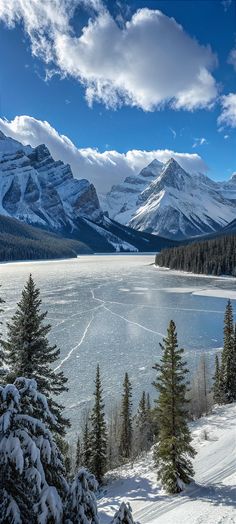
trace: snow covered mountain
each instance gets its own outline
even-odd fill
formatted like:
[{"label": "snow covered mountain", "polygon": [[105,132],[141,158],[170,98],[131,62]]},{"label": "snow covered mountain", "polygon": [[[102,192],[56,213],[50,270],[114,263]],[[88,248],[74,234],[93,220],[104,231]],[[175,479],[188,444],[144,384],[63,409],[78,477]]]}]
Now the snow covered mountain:
[{"label": "snow covered mountain", "polygon": [[28,223],[56,230],[73,230],[79,217],[87,217],[93,220],[100,220],[103,215],[94,186],[86,180],[75,179],[69,166],[60,161],[54,161],[49,151],[45,145],[41,145],[35,148],[24,146],[19,142],[7,137],[0,131],[0,214],[13,217]]},{"label": "snow covered mountain", "polygon": [[115,223],[103,214],[95,188],[87,180],[74,178],[70,167],[61,161],[54,161],[46,145],[40,145],[35,148],[24,146],[19,142],[7,137],[0,131],[0,224],[4,217],[11,217],[31,225],[43,228],[49,231],[55,232],[61,236],[73,238],[80,241],[82,248],[78,248],[78,252],[83,252],[84,246],[91,252],[138,251],[158,251],[162,248],[170,246],[170,241],[131,229]]},{"label": "snow covered mountain", "polygon": [[112,186],[112,187],[102,204],[104,210],[108,212],[110,217],[122,224],[128,224],[135,210],[137,209],[139,196],[149,185],[149,184],[159,176],[163,167],[163,164],[157,160],[153,160],[148,166],[141,170],[140,174],[127,177],[122,184]]},{"label": "snow covered mountain", "polygon": [[[107,196],[107,210],[114,208],[111,216],[135,229],[180,240],[186,238],[213,232],[223,227],[235,218],[236,212],[236,202],[223,192],[222,185],[215,182],[203,174],[189,174],[172,158],[164,165],[155,160],[137,176],[130,181],[126,179],[123,185],[113,187],[111,191]],[[236,176],[235,178],[235,196],[236,194]]]}]

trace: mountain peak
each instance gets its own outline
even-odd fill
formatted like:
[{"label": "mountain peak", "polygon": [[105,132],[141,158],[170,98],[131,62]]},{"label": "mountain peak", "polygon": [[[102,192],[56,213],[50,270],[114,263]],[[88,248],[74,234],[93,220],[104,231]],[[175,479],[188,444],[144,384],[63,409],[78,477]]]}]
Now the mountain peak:
[{"label": "mountain peak", "polygon": [[0,140],[5,140],[7,138],[5,134],[0,130]]}]

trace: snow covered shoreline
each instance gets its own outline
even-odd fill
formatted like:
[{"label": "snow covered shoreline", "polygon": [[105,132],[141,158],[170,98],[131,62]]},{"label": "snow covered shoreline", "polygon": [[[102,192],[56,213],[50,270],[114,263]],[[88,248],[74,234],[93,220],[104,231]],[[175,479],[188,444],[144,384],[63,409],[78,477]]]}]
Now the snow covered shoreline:
[{"label": "snow covered shoreline", "polygon": [[193,444],[198,453],[194,461],[195,475],[194,482],[179,496],[167,496],[156,479],[156,473],[153,467],[151,452],[136,462],[117,469],[109,475],[108,480],[112,478],[104,490],[104,494],[99,501],[99,511],[102,524],[107,524],[122,501],[129,501],[132,507],[134,520],[144,524],[152,523],[165,524],[221,524],[231,524],[236,523],[236,404],[214,408],[212,415],[202,418],[190,424],[193,440]]}]

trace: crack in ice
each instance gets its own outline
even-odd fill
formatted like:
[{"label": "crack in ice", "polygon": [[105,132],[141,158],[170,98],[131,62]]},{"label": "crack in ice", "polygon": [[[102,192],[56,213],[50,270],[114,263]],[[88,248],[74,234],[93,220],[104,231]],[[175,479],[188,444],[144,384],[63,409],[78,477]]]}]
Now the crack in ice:
[{"label": "crack in ice", "polygon": [[111,313],[111,314],[116,316],[120,318],[128,323],[135,325],[146,331],[153,333],[159,335],[157,336],[165,337],[166,335],[160,332],[158,332],[144,326],[143,325],[136,322],[130,320],[125,317],[122,316],[106,307],[104,303],[103,308]]},{"label": "crack in ice", "polygon": [[56,368],[54,368],[54,371],[56,371],[61,368],[61,367],[70,357],[74,351],[80,347],[85,339],[86,336],[91,324],[94,319],[94,316],[92,316],[92,317],[87,325],[81,338],[79,343],[71,349],[64,359],[60,362]]}]

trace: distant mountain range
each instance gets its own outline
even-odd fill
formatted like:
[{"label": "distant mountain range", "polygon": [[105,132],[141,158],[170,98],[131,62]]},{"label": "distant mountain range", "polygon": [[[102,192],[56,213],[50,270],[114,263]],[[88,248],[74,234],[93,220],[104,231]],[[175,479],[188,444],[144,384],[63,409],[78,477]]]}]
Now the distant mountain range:
[{"label": "distant mountain range", "polygon": [[236,217],[236,174],[228,182],[217,183],[201,173],[189,174],[172,158],[165,165],[155,160],[144,169],[136,176],[126,178],[122,185],[113,186],[104,201],[104,207],[112,218],[135,229],[178,240],[189,238],[217,231],[226,225]]},{"label": "distant mountain range", "polygon": [[[49,233],[53,233],[51,240],[54,244],[55,257],[75,255],[85,252],[155,251],[176,245],[176,241],[184,241],[189,238],[210,234],[229,228],[234,228],[236,213],[236,174],[225,183],[216,183],[203,174],[189,174],[172,158],[165,164],[155,160],[142,170],[139,174],[127,177],[122,184],[114,186],[104,199],[102,209],[94,186],[85,179],[75,179],[69,165],[53,159],[47,147],[43,144],[37,147],[25,146],[0,132],[0,225],[2,253],[9,257],[6,250],[7,234],[9,246],[13,249],[14,238],[20,238],[20,245],[24,244],[25,258],[36,258],[43,244],[36,246],[35,242],[43,242],[47,248],[45,252],[41,252],[41,258],[46,258],[54,253],[49,248]],[[25,228],[18,229],[16,220],[32,226],[30,232]],[[9,233],[9,219],[15,220]],[[68,243],[63,243],[64,238],[68,238]],[[3,217],[8,217],[8,222],[4,221]],[[32,243],[34,241],[34,255]]]},{"label": "distant mountain range", "polygon": [[[33,148],[23,145],[0,132],[0,229],[2,235],[0,239],[5,257],[10,258],[10,251],[5,249],[8,235],[8,242],[12,251],[13,238],[19,237],[22,246],[24,236],[24,258],[30,258],[30,252],[33,258],[37,258],[36,253],[39,249],[35,242],[44,240],[47,249],[44,254],[41,252],[40,258],[47,258],[48,247],[48,237],[44,234],[49,231],[54,233],[53,241],[56,245],[55,256],[60,256],[58,249],[58,241],[62,244],[61,256],[66,256],[65,249],[71,248],[72,244],[63,244],[63,237],[80,242],[73,244],[73,253],[96,252],[135,251],[154,251],[175,244],[169,240],[134,230],[110,220],[102,210],[94,186],[84,179],[79,180],[74,178],[70,166],[60,161],[54,161],[47,147],[43,145]],[[30,238],[28,230],[16,228],[16,220],[23,222],[31,226],[31,234],[35,238]],[[13,236],[9,230],[10,218],[14,218],[12,225]],[[39,231],[35,231],[35,226],[41,229],[39,238]],[[13,257],[18,258],[17,254],[15,249]],[[31,242],[34,241],[34,255]],[[8,216],[8,222],[2,218]]]}]

